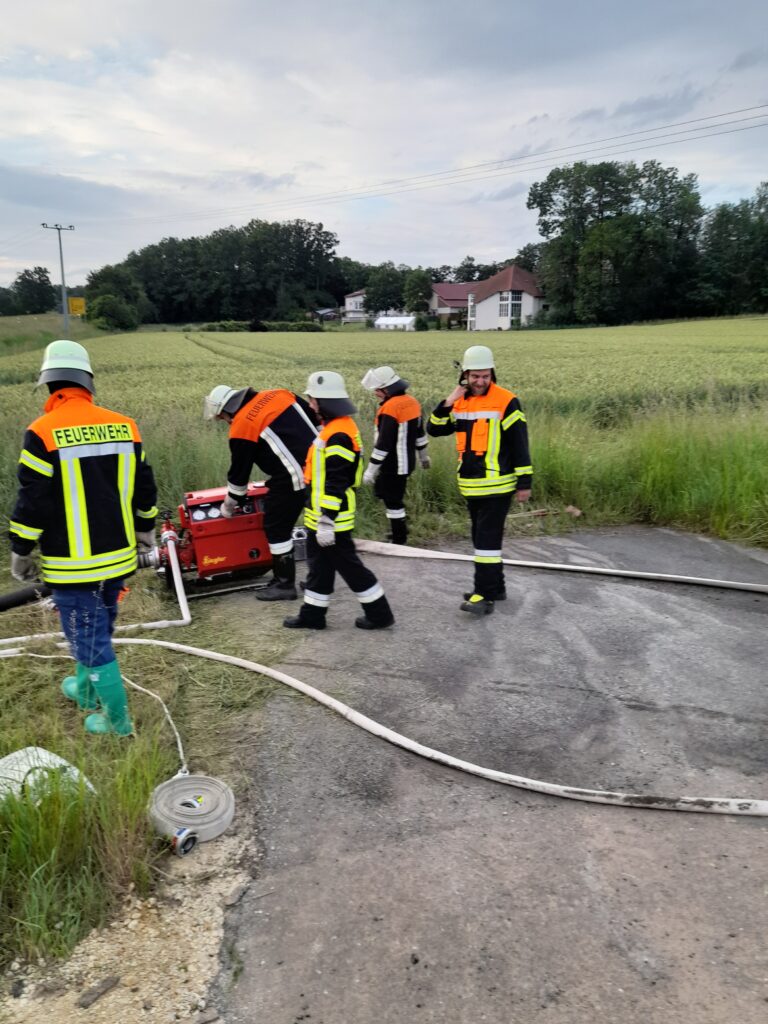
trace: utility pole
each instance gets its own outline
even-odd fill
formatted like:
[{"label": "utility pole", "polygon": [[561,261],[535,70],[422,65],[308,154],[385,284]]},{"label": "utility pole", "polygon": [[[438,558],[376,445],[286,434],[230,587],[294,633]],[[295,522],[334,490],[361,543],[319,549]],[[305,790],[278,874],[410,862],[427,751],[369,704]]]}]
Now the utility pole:
[{"label": "utility pole", "polygon": [[58,238],[60,257],[61,279],[61,297],[63,321],[63,328],[64,338],[68,337],[69,331],[69,319],[67,295],[66,288],[61,234],[62,230],[75,231],[73,224],[65,227],[59,224],[51,225],[42,222],[43,229],[57,230],[58,234]]}]

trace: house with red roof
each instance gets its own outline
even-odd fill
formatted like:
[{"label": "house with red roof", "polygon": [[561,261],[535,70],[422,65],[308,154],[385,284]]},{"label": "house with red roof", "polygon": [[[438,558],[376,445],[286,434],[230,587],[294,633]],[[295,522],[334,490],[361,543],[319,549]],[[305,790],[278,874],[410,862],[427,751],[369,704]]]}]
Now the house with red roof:
[{"label": "house with red roof", "polygon": [[473,283],[459,283],[439,282],[432,285],[432,294],[429,305],[429,313],[433,316],[449,317],[453,314],[460,314],[466,312],[468,304],[468,296],[475,286]]},{"label": "house with red roof", "polygon": [[544,306],[544,296],[534,274],[512,263],[486,280],[473,283],[468,294],[467,317],[467,330],[487,330],[508,329],[514,325],[528,323]]}]

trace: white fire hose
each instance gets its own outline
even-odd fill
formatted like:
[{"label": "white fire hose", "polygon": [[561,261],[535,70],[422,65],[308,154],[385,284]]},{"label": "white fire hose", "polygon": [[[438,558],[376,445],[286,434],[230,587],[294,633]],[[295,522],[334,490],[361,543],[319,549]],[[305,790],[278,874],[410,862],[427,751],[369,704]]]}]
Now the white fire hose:
[{"label": "white fire hose", "polygon": [[[412,740],[373,720],[316,688],[278,670],[244,659],[212,651],[156,639],[130,638],[114,638],[115,645],[152,645],[246,669],[279,681],[329,708],[359,727],[401,748],[464,772],[517,788],[568,799],[633,808],[757,816],[768,816],[768,800],[634,794],[572,787],[527,778],[473,764]],[[768,594],[768,585],[583,566],[503,559],[504,564],[519,567],[603,575],[660,582],[714,587]],[[396,557],[472,561],[473,556],[360,540],[355,543],[361,551]],[[162,628],[173,625],[186,625],[191,621],[173,540],[168,545],[176,593],[182,614],[181,620],[124,626],[123,630]],[[16,657],[29,653],[23,648],[2,649],[5,644],[58,637],[63,634],[42,634],[0,640],[0,657]],[[194,776],[180,775],[170,783]]]}]

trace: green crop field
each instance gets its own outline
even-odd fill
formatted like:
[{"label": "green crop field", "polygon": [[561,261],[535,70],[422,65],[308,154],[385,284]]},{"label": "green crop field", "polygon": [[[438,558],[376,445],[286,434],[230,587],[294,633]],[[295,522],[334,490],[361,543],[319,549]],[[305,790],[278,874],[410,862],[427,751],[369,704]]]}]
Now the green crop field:
[{"label": "green crop field", "polygon": [[[456,384],[454,362],[468,344],[487,343],[495,350],[500,382],[518,392],[527,414],[532,444],[535,506],[559,509],[572,504],[584,510],[584,524],[639,522],[672,525],[768,547],[768,318],[741,318],[606,329],[479,334],[439,331],[423,333],[213,334],[165,331],[94,337],[87,342],[96,374],[97,401],[136,417],[161,491],[161,507],[175,507],[186,489],[224,484],[227,466],[226,427],[202,421],[202,398],[215,385],[304,388],[309,372],[323,368],[343,371],[359,411],[364,440],[370,450],[374,400],[359,383],[368,367],[391,363],[407,380],[427,411]],[[144,807],[153,787],[175,769],[173,741],[153,700],[130,696],[138,735],[134,741],[84,738],[79,714],[58,692],[67,662],[47,659],[57,649],[44,644],[37,649],[45,658],[0,660],[0,757],[29,743],[52,749],[82,768],[98,789],[98,798],[51,793],[39,804],[0,801],[0,958],[64,954],[91,926],[106,920],[131,882],[142,892],[152,888],[157,847],[145,821]],[[158,692],[169,705],[183,735],[191,764],[245,786],[237,761],[239,745],[230,741],[246,712],[270,693],[270,683],[207,663],[190,665],[180,656],[150,648],[120,648],[120,662],[126,675]],[[6,522],[14,501],[16,464],[24,427],[40,413],[46,393],[33,390],[46,337],[42,331],[18,338],[0,321],[0,339],[14,337],[13,346],[0,346],[0,498]],[[436,439],[430,445],[434,468],[414,473],[408,494],[415,543],[467,534],[466,514],[455,485],[452,439]],[[183,641],[264,662],[279,660],[289,642],[280,626],[284,608],[258,607],[258,630],[234,622],[224,601],[195,602],[195,618]],[[136,575],[120,619],[135,622],[174,616],[160,580],[145,572]],[[57,629],[54,613],[30,606],[2,615],[3,637]],[[385,525],[381,511],[364,488],[358,534],[381,538]],[[5,538],[0,546],[0,591],[12,589]]]},{"label": "green crop field", "polygon": [[[538,506],[578,505],[589,524],[637,521],[679,526],[768,546],[768,437],[765,416],[768,393],[768,318],[741,318],[606,329],[476,334],[454,332],[398,333],[255,334],[145,333],[95,338],[90,342],[100,401],[133,415],[140,424],[166,507],[174,507],[185,489],[223,483],[228,452],[223,426],[201,422],[202,398],[215,383],[303,389],[309,371],[323,367],[341,370],[359,407],[364,439],[370,447],[374,401],[358,384],[368,367],[389,362],[408,379],[426,411],[452,388],[456,375],[452,364],[468,343],[490,343],[496,354],[500,382],[518,392],[528,417],[535,471],[534,500]],[[40,409],[42,395],[31,392],[41,354],[38,350],[0,356],[0,497],[9,511],[14,489],[14,468],[23,427]],[[447,534],[462,526],[463,512],[452,477],[453,455],[451,440],[432,441],[435,468],[411,481],[411,504],[418,538]],[[384,525],[364,493],[361,530],[373,534]]]}]

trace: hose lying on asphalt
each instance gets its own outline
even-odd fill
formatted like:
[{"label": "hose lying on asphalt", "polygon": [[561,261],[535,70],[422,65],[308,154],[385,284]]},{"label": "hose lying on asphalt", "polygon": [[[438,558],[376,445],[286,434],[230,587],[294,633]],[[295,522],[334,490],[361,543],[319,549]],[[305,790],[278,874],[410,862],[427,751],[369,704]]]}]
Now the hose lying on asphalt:
[{"label": "hose lying on asphalt", "polygon": [[[531,779],[487,768],[459,759],[410,739],[373,720],[321,691],[287,674],[255,662],[222,653],[156,639],[124,638],[113,638],[114,645],[139,645],[156,646],[249,670],[276,680],[302,693],[339,714],[362,729],[403,749],[467,773],[517,788],[568,799],[617,806],[661,810],[729,814],[744,816],[768,816],[768,800],[631,794],[573,787]],[[583,566],[558,565],[504,559],[505,564],[525,567],[583,572],[653,581],[682,583],[768,593],[766,585],[605,569]],[[400,557],[471,561],[473,556],[405,547],[361,540],[356,542],[359,549],[372,553]],[[22,648],[0,650],[0,658],[21,656],[28,653]],[[143,628],[140,623],[130,628]]]}]

